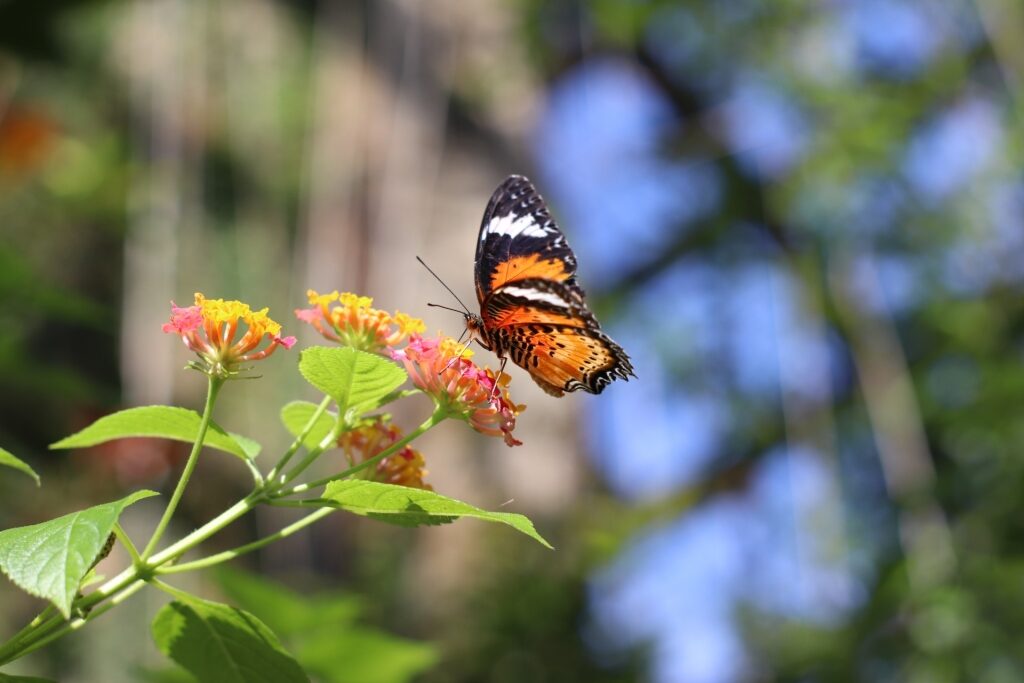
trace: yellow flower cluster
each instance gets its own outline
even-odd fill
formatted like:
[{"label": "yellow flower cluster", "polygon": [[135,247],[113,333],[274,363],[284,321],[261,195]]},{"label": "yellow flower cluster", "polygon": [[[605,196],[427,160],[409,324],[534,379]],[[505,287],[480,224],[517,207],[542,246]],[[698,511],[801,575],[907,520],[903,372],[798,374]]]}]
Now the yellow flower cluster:
[{"label": "yellow flower cluster", "polygon": [[334,291],[323,295],[310,289],[307,295],[312,308],[295,310],[299,319],[310,324],[327,339],[366,351],[381,352],[400,343],[411,334],[425,331],[424,322],[399,311],[393,315],[372,307],[372,298],[345,292]]},{"label": "yellow flower cluster", "polygon": [[195,305],[201,307],[202,316],[204,320],[215,325],[227,324],[234,325],[240,320],[247,325],[252,334],[261,337],[266,334],[273,336],[280,335],[281,325],[270,318],[268,314],[269,308],[264,308],[258,311],[254,311],[245,303],[235,300],[213,299],[206,299],[202,293],[195,292]]}]

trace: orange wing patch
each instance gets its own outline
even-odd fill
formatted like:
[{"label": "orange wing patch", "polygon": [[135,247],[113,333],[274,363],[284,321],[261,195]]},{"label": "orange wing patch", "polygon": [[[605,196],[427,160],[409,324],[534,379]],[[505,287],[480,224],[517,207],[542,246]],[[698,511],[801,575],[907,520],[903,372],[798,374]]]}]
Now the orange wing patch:
[{"label": "orange wing patch", "polygon": [[580,318],[567,309],[562,313],[550,310],[537,308],[532,306],[523,305],[521,306],[507,307],[493,313],[489,310],[486,320],[488,327],[501,327],[515,325],[523,325],[536,323],[572,327],[579,327],[583,325]]},{"label": "orange wing patch", "polygon": [[518,354],[522,360],[519,364],[527,370],[542,389],[555,396],[561,396],[565,391],[602,386],[610,380],[609,375],[621,373],[621,350],[602,333],[593,329],[569,327],[554,330],[550,327],[537,325],[523,325],[512,338],[513,346],[523,345],[521,349],[513,349],[512,353],[514,360]]},{"label": "orange wing patch", "polygon": [[490,290],[494,291],[511,282],[528,278],[535,278],[562,282],[572,277],[572,273],[566,271],[566,265],[563,260],[557,258],[551,259],[542,259],[538,253],[512,257],[507,260],[496,265],[490,276]]}]

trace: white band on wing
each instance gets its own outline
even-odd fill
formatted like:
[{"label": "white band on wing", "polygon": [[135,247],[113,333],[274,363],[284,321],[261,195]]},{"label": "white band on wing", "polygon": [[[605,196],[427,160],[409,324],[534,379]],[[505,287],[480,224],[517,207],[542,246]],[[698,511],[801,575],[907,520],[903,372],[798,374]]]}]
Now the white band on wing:
[{"label": "white band on wing", "polygon": [[507,295],[530,301],[547,303],[558,307],[567,308],[571,308],[571,304],[555,293],[531,288],[512,286],[507,285],[500,288],[499,293],[502,295]]},{"label": "white band on wing", "polygon": [[481,241],[485,240],[488,234],[508,235],[514,237],[521,235],[529,237],[544,237],[551,233],[551,229],[547,228],[530,214],[516,215],[510,213],[493,220],[488,224],[485,230],[481,231]]}]

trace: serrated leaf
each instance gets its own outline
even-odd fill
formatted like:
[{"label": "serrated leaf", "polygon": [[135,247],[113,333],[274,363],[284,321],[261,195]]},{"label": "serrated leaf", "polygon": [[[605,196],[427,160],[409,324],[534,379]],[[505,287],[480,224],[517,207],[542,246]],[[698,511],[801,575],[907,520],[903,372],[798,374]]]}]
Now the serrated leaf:
[{"label": "serrated leaf", "polygon": [[188,600],[177,600],[160,609],[152,625],[152,634],[158,648],[167,656],[195,676],[200,683],[308,683],[308,677],[291,655],[287,653],[273,632],[254,615],[237,608],[196,598]]},{"label": "serrated leaf", "polygon": [[408,378],[405,370],[383,357],[348,347],[313,347],[303,350],[299,363],[300,371],[307,381],[323,393],[331,397],[338,405],[339,410],[342,414],[349,408],[378,401],[402,384]]},{"label": "serrated leaf", "polygon": [[3,448],[0,448],[0,466],[6,466],[20,471],[28,475],[33,478],[38,486],[40,485],[40,479],[37,473],[27,464]]},{"label": "serrated leaf", "polygon": [[521,514],[486,511],[466,503],[429,491],[384,483],[361,480],[342,480],[328,483],[323,499],[330,504],[357,514],[404,526],[415,526],[448,523],[460,517],[469,517],[505,524],[533,538],[550,549],[550,544],[538,534],[530,520]]},{"label": "serrated leaf", "polygon": [[[281,419],[288,432],[296,437],[301,433],[317,410],[319,406],[313,403],[302,401],[294,401],[285,405],[281,411]],[[302,445],[308,449],[318,446],[323,439],[329,434],[335,424],[336,416],[332,413],[325,411],[321,415],[304,440]]]},{"label": "serrated leaf", "polygon": [[357,596],[346,593],[321,592],[311,596],[301,595],[280,584],[250,573],[228,568],[221,568],[216,573],[216,579],[222,590],[230,600],[259,617],[276,633],[286,639],[296,634],[303,634],[320,626],[328,626],[335,631],[340,627],[354,622],[362,610],[361,602]]},{"label": "serrated leaf", "polygon": [[[155,405],[127,409],[103,417],[82,430],[50,445],[51,450],[88,447],[116,439],[130,437],[153,437],[166,438],[194,444],[201,422],[201,416],[194,411],[179,407]],[[215,424],[211,422],[204,441],[205,446],[230,453],[244,459],[253,459],[258,453],[261,447],[253,440],[230,434]]]},{"label": "serrated leaf", "polygon": [[323,681],[331,683],[406,683],[418,674],[432,668],[440,658],[436,648],[431,644],[407,640],[372,629],[356,627],[337,632],[324,629],[308,634],[299,641],[296,651],[298,657],[305,667]]},{"label": "serrated leaf", "polygon": [[38,524],[0,531],[0,569],[17,585],[28,593],[51,601],[67,619],[70,615],[70,607],[82,581],[97,558],[123,509],[137,501],[159,494],[143,489],[120,500],[96,506]]}]

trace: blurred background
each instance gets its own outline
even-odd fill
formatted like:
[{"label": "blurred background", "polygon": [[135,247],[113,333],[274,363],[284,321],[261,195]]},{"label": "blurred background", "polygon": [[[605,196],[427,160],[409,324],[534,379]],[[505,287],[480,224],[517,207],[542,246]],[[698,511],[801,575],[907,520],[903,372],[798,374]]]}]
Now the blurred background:
[{"label": "blurred background", "polygon": [[[435,490],[486,508],[528,513],[558,551],[547,551],[514,532],[472,522],[411,531],[341,515],[235,564],[304,595],[330,590],[358,603],[360,629],[396,667],[337,665],[321,681],[672,683],[885,681],[1007,683],[1024,680],[1024,298],[1024,137],[1024,6],[1017,0],[524,0],[331,2],[255,0],[6,0],[0,14],[0,442],[43,474],[41,490],[17,475],[0,477],[0,528],[31,523],[174,480],[186,453],[180,445],[132,439],[69,454],[45,446],[111,410],[157,402],[200,407],[204,386],[179,341],[159,332],[172,300],[187,305],[194,291],[263,306],[305,345],[319,340],[292,318],[309,288],[353,290],[456,335],[462,320],[425,302],[453,303],[413,258],[421,254],[465,300],[472,301],[472,259],[480,217],[492,189],[509,173],[528,174],[545,196],[579,258],[580,279],[606,329],[632,356],[638,379],[610,386],[602,395],[550,398],[513,368],[512,396],[528,405],[516,432],[526,445],[513,450],[453,422],[420,440]],[[147,623],[166,598],[150,591],[16,669],[71,682],[177,680],[150,642]],[[276,416],[286,400],[311,397],[296,371],[294,350],[261,364],[262,381],[232,384],[217,408],[220,424],[262,441],[267,461],[287,443]],[[176,521],[179,532],[194,528],[245,493],[246,472],[232,457],[208,451]],[[231,547],[278,529],[295,515],[275,508],[230,528],[211,548]],[[0,635],[11,635],[42,606],[2,583]],[[125,525],[139,537],[149,532],[162,508],[148,501],[131,508]],[[217,597],[245,583],[205,576],[189,588]],[[418,425],[430,407],[414,400],[395,413],[400,424]],[[341,659],[347,636],[327,633],[328,650]],[[117,550],[101,567],[109,576],[128,560]]]}]

